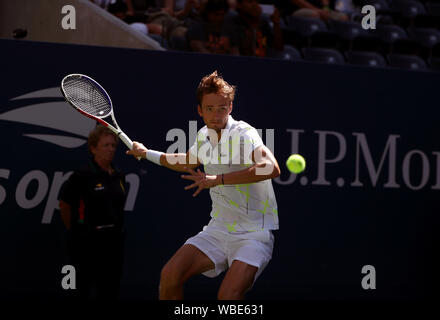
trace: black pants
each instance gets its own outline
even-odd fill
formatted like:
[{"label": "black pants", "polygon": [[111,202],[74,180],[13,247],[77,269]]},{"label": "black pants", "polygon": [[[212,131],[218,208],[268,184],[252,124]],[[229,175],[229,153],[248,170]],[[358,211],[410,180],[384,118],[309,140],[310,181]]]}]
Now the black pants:
[{"label": "black pants", "polygon": [[[71,263],[75,268],[76,272],[76,288],[75,297],[82,300],[96,299],[99,300],[115,300],[119,298],[120,284],[120,280],[122,275],[122,271],[124,251],[124,241],[125,235],[123,231],[108,228],[99,230],[88,231],[82,230],[72,230],[68,236],[68,246]],[[92,289],[96,290],[94,295]]]}]

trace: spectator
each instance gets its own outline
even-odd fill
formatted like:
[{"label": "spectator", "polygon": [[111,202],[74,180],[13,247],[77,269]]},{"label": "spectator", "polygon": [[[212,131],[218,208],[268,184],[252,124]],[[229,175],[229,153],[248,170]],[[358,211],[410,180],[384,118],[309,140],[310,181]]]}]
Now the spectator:
[{"label": "spectator", "polygon": [[161,8],[159,12],[153,13],[149,15],[148,20],[149,22],[162,25],[163,29],[163,36],[169,43],[173,49],[184,50],[188,50],[187,45],[186,35],[188,28],[192,21],[198,19],[202,0],[158,0],[159,4]]},{"label": "spectator", "polygon": [[280,16],[279,11],[275,8],[273,15],[271,17],[273,24],[273,31],[267,20],[262,18],[262,10],[257,0],[236,0],[236,11],[238,12],[238,16],[232,17],[232,23],[236,32],[240,55],[251,56],[266,57],[268,54],[268,50],[273,49],[279,51],[283,50],[283,43],[282,32],[280,26]]},{"label": "spectator", "polygon": [[356,9],[352,0],[335,0],[334,3],[334,8],[336,11],[346,13],[351,14],[357,11],[361,12],[360,11],[360,7],[358,11],[357,7]]},{"label": "spectator", "polygon": [[93,287],[96,286],[96,299],[101,300],[116,300],[119,295],[120,280],[122,273],[124,245],[123,216],[126,196],[125,189],[125,175],[115,169],[112,162],[116,150],[118,139],[114,133],[102,125],[98,125],[89,135],[88,143],[91,156],[89,163],[73,173],[62,187],[60,198],[60,204],[61,216],[67,230],[67,245],[71,263],[76,269],[76,293],[78,298],[85,300],[92,298]]},{"label": "spectator", "polygon": [[194,22],[190,27],[188,31],[188,38],[191,50],[197,52],[210,53],[239,55],[239,50],[235,39],[233,27],[225,22],[225,15],[229,9],[227,0],[207,0],[203,5],[201,11],[201,21]]},{"label": "spectator", "polygon": [[193,18],[197,17],[201,6],[202,0],[164,0],[164,6],[163,11],[168,12],[172,16],[177,18],[183,20],[188,17]]},{"label": "spectator", "polygon": [[334,10],[334,1],[328,0],[276,0],[277,6],[280,10],[283,17],[291,15],[304,17],[321,19],[325,21],[330,20],[348,21],[349,17],[345,13],[339,12]]},{"label": "spectator", "polygon": [[107,8],[108,12],[111,13],[125,22],[129,24],[132,28],[145,34],[150,34],[161,35],[163,30],[162,29],[162,25],[155,23],[148,23],[144,22],[145,18],[140,19],[134,17],[134,10],[130,0],[122,1],[124,0],[116,0],[109,4]]},{"label": "spectator", "polygon": [[123,2],[127,5],[125,14],[129,16],[133,16],[134,14],[134,9],[131,0],[119,1],[121,0],[89,0],[104,9],[107,10],[108,10],[111,5],[113,5],[118,2]]}]

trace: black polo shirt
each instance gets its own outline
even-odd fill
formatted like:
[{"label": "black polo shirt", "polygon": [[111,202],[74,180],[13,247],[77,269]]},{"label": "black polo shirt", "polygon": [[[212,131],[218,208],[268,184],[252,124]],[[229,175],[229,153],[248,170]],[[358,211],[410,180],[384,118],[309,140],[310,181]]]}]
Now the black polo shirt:
[{"label": "black polo shirt", "polygon": [[71,222],[72,230],[82,226],[88,229],[93,230],[114,225],[115,228],[122,229],[123,225],[123,220],[124,208],[126,197],[126,191],[125,176],[119,171],[115,169],[112,174],[104,171],[92,158],[88,165],[81,168],[73,173],[63,186],[61,191],[60,200],[62,200],[71,206]]}]

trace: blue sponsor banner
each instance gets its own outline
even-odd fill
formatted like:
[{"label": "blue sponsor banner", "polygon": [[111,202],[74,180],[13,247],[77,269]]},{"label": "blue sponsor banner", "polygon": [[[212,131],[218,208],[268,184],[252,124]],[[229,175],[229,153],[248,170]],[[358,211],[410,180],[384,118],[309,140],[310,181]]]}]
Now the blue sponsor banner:
[{"label": "blue sponsor banner", "polygon": [[[186,148],[194,141],[195,132],[204,125],[197,113],[195,90],[202,77],[216,70],[238,88],[232,114],[235,119],[245,121],[260,130],[263,139],[273,150],[282,170],[281,176],[273,181],[279,208],[280,230],[276,231],[273,258],[247,296],[256,299],[421,299],[434,297],[435,291],[438,244],[440,177],[440,159],[438,93],[439,73],[376,69],[236,57],[0,40],[2,48],[0,106],[1,159],[0,164],[0,241],[3,260],[0,266],[0,299],[40,298],[63,299],[70,294],[61,288],[62,268],[67,262],[64,230],[57,205],[57,199],[60,188],[71,172],[87,161],[86,137],[95,123],[76,112],[64,102],[59,89],[60,80],[68,73],[83,73],[97,80],[111,96],[118,124],[131,139],[143,142],[149,148],[165,151],[183,139]],[[180,174],[144,161],[139,162],[125,155],[125,146],[120,144],[115,164],[127,174],[129,186],[126,214],[127,236],[122,294],[124,299],[157,299],[160,269],[187,238],[199,232],[208,221],[211,205],[208,190],[194,198],[184,188],[189,182],[180,178]],[[199,276],[190,280],[185,288],[186,298],[214,300],[223,276],[213,279]],[[293,153],[301,153],[308,163],[305,172],[298,175],[290,174],[285,166],[286,158]],[[365,289],[375,276],[376,289]]]}]

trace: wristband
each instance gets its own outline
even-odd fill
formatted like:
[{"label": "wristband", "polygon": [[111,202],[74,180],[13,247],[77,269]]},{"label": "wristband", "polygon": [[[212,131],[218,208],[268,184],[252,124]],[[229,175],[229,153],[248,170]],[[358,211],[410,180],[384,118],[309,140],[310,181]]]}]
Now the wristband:
[{"label": "wristband", "polygon": [[146,159],[156,164],[161,165],[160,160],[161,155],[165,153],[157,151],[153,150],[148,149],[146,155]]}]

